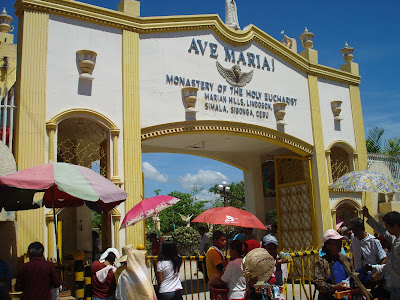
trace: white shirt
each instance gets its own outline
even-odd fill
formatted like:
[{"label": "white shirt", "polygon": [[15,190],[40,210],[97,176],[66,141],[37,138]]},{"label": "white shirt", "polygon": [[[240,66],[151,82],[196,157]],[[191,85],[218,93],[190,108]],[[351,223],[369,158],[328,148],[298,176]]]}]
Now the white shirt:
[{"label": "white shirt", "polygon": [[242,299],[245,297],[246,289],[246,281],[243,276],[241,267],[242,263],[242,258],[238,258],[228,263],[224,273],[221,277],[221,280],[228,284],[227,285],[229,290],[228,299]]},{"label": "white shirt", "polygon": [[174,292],[174,291],[183,289],[180,280],[179,272],[175,273],[173,269],[173,265],[171,261],[167,260],[169,261],[159,261],[157,265],[157,272],[161,272],[163,277],[163,280],[160,286],[159,293],[163,293]]},{"label": "white shirt", "polygon": [[374,237],[371,234],[367,233],[367,235],[364,239],[360,240],[352,234],[351,241],[351,250],[353,254],[353,257],[355,270],[358,270],[362,268],[367,264],[375,265],[376,264],[380,264],[382,259],[386,257],[386,254],[381,245],[379,241]]}]

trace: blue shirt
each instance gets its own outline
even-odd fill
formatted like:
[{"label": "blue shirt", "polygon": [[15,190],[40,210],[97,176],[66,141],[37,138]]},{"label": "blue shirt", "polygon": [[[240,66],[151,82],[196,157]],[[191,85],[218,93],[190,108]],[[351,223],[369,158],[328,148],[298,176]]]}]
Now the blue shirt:
[{"label": "blue shirt", "polygon": [[329,280],[331,280],[332,284],[337,284],[347,279],[347,275],[345,271],[344,267],[339,260],[338,260],[334,262],[333,266],[333,270],[335,281],[334,283],[332,280],[331,275],[329,276]]}]

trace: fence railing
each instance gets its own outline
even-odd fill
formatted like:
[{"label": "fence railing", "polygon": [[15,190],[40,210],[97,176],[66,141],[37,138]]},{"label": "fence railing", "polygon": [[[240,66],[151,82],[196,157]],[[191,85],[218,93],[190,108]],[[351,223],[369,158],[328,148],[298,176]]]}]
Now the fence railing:
[{"label": "fence railing", "polygon": [[367,155],[368,159],[368,166],[369,168],[371,164],[376,161],[383,162],[389,169],[391,173],[393,178],[396,182],[400,182],[400,158],[394,156],[383,154],[372,153],[368,153]]},{"label": "fence railing", "polygon": [[[319,250],[314,249],[306,251],[289,253],[293,260],[287,265],[288,273],[288,277],[283,288],[286,299],[303,299],[312,300],[316,299],[316,292],[313,283],[315,263],[319,257]],[[208,284],[205,279],[203,273],[199,271],[199,265],[201,270],[206,270],[204,256],[184,256],[182,266],[180,272],[180,277],[183,288],[183,300],[203,300],[210,299]],[[153,285],[157,285],[155,273],[158,256],[146,256],[146,262]],[[63,279],[68,282],[70,270],[63,269]],[[342,247],[349,256],[349,246]],[[86,257],[85,266],[92,258]]]},{"label": "fence railing", "polygon": [[9,147],[10,150],[13,151],[13,146],[14,124],[14,119],[16,106],[15,103],[15,85],[10,88],[10,90],[5,90],[4,97],[0,90],[0,140]]}]

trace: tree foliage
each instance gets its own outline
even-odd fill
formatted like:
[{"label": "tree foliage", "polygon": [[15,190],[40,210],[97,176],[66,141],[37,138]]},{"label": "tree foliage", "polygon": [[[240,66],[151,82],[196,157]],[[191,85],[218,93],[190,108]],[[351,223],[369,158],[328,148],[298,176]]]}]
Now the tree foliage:
[{"label": "tree foliage", "polygon": [[200,191],[196,188],[194,188],[191,193],[186,193],[178,191],[173,191],[168,195],[181,199],[178,203],[164,210],[159,213],[160,221],[161,232],[166,233],[173,232],[175,224],[175,228],[186,226],[186,222],[181,219],[179,213],[185,216],[192,215],[191,221],[205,210],[205,203],[208,201],[201,201],[197,199],[195,195]]},{"label": "tree foliage", "polygon": [[385,144],[385,154],[393,156],[399,156],[400,154],[400,138],[394,138],[387,140],[387,142]]},{"label": "tree foliage", "polygon": [[393,156],[400,156],[400,138],[392,138],[385,141],[383,137],[385,131],[383,128],[375,127],[368,131],[368,135],[366,141],[367,153],[378,153],[385,154]]},{"label": "tree foliage", "polygon": [[[245,198],[244,181],[241,181],[237,183],[233,182],[228,185],[230,189],[230,193],[228,194],[226,199],[227,205],[228,206],[232,206],[240,209],[244,209],[245,207]],[[221,196],[221,198],[215,201],[214,207],[220,207],[224,206],[223,198]],[[220,194],[217,183],[216,185],[215,185],[209,189],[209,192],[211,192],[215,194]]]},{"label": "tree foliage", "polygon": [[368,136],[366,140],[366,142],[367,152],[372,153],[382,153],[382,146],[384,130],[383,128],[375,127],[368,131]]},{"label": "tree foliage", "polygon": [[277,224],[278,219],[277,215],[277,211],[276,209],[272,209],[268,211],[265,216],[265,220],[266,224],[272,225]]}]

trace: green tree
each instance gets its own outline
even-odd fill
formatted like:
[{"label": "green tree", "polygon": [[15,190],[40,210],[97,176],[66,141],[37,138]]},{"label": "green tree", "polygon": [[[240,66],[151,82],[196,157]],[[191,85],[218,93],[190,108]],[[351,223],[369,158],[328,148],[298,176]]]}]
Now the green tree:
[{"label": "green tree", "polygon": [[208,201],[201,201],[197,199],[195,195],[200,191],[196,188],[194,188],[191,193],[186,193],[178,191],[173,191],[168,195],[181,199],[178,203],[164,210],[159,213],[161,229],[163,233],[173,232],[175,223],[175,228],[186,226],[186,222],[183,221],[180,216],[179,213],[186,216],[193,215],[192,220],[200,214],[205,210],[205,205]]},{"label": "green tree", "polygon": [[400,138],[393,138],[388,140],[387,140],[385,144],[384,151],[385,154],[393,156],[399,156],[400,154]]},{"label": "green tree", "polygon": [[370,153],[382,153],[382,147],[383,139],[384,129],[379,127],[375,127],[370,130],[369,129],[368,135],[366,141],[367,152]]},{"label": "green tree", "polygon": [[[226,200],[227,206],[232,206],[240,209],[244,209],[245,207],[245,195],[244,182],[242,179],[241,181],[236,183],[234,182],[228,185],[230,189],[230,193],[227,196]],[[220,194],[217,183],[216,185],[215,185],[209,189],[209,192],[211,192],[215,194]],[[216,201],[214,205],[216,207],[222,207],[224,204],[222,197]]]},{"label": "green tree", "polygon": [[92,211],[92,228],[94,229],[98,229],[101,233],[101,214],[98,213],[94,211]]},{"label": "green tree", "polygon": [[268,211],[265,216],[265,220],[266,224],[271,224],[269,225],[277,224],[277,211],[276,209],[272,209]]}]

